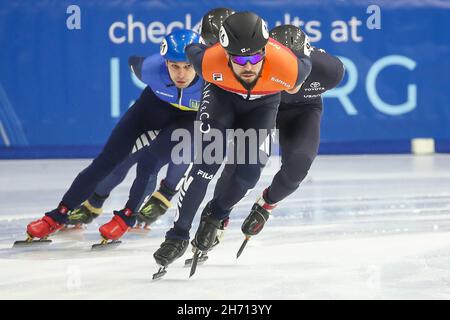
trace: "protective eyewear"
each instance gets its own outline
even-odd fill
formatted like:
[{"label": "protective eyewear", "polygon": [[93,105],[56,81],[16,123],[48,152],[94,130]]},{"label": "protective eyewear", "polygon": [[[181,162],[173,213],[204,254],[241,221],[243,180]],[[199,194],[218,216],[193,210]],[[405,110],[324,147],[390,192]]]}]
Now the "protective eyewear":
[{"label": "protective eyewear", "polygon": [[253,55],[243,56],[239,56],[231,55],[231,60],[235,63],[242,66],[245,66],[247,62],[249,62],[253,65],[257,64],[258,63],[263,60],[265,56],[264,52],[260,52]]}]

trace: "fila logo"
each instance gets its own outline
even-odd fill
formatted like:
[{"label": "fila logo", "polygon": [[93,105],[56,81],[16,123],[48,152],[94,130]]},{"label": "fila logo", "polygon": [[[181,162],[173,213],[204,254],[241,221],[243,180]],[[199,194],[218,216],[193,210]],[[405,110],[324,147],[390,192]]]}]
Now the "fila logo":
[{"label": "fila logo", "polygon": [[213,80],[216,81],[223,81],[223,74],[221,73],[213,73]]},{"label": "fila logo", "polygon": [[201,170],[198,170],[197,175],[203,176],[201,177],[208,180],[212,180],[214,176],[213,174],[209,174]]}]

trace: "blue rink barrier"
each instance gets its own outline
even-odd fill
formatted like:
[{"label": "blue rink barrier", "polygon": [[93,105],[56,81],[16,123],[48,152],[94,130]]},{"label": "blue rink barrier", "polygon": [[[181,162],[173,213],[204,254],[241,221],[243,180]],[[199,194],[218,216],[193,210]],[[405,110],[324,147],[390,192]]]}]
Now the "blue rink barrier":
[{"label": "blue rink barrier", "polygon": [[319,154],[392,154],[411,153],[411,142],[408,140],[401,140],[397,141],[355,141],[329,142],[321,143],[319,147]]},{"label": "blue rink barrier", "polygon": [[[56,147],[52,146],[42,147],[35,146],[33,147],[0,147],[0,159],[73,159],[94,158],[101,152],[102,146],[63,146]],[[321,142],[319,149],[319,155],[367,154],[405,154],[412,153],[411,140],[399,140],[397,141],[359,141],[351,142],[347,141],[339,142]],[[435,153],[450,153],[450,140],[435,140]],[[279,145],[273,145],[273,155],[279,155]]]},{"label": "blue rink barrier", "polygon": [[100,146],[34,146],[30,147],[0,147],[0,159],[74,159],[95,158],[103,148]]},{"label": "blue rink barrier", "polygon": [[436,141],[436,152],[439,153],[450,153],[450,140],[443,140],[439,139],[437,140]]}]

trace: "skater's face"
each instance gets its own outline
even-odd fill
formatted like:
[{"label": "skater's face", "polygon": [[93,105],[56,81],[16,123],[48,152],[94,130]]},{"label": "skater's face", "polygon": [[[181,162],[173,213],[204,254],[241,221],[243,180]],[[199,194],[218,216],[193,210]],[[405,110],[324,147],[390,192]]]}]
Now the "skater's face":
[{"label": "skater's face", "polygon": [[[264,59],[263,51],[262,51],[255,54],[259,61],[254,64],[251,63],[251,61],[247,61],[244,65],[239,64],[233,61],[233,56],[227,55],[231,66],[233,71],[236,75],[238,77],[243,81],[247,83],[251,83],[255,81],[259,75],[261,71]],[[261,58],[261,60],[258,59]]]},{"label": "skater's face", "polygon": [[185,62],[180,62],[166,61],[166,63],[171,80],[173,81],[176,87],[181,89],[188,87],[195,77],[196,73],[191,63]]}]

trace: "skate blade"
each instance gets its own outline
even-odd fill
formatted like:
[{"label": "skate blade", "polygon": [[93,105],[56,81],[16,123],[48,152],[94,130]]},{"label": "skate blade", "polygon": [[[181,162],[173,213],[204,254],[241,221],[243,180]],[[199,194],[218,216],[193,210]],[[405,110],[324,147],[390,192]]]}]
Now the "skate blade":
[{"label": "skate blade", "polygon": [[191,278],[195,273],[198,266],[198,261],[201,255],[202,257],[204,253],[203,253],[197,248],[195,248],[194,256],[193,257],[191,266],[190,271],[189,278]]},{"label": "skate blade", "polygon": [[109,242],[103,242],[103,241],[100,243],[92,245],[91,250],[96,251],[108,250],[117,248],[122,242],[122,241],[117,240],[113,240]]},{"label": "skate blade", "polygon": [[[198,262],[197,263],[198,265],[202,265],[208,260],[208,256],[202,256],[198,258]],[[185,262],[184,266],[186,267],[190,267],[192,265],[193,259],[194,258],[188,258],[190,259],[186,259]]]},{"label": "skate blade", "polygon": [[158,280],[164,277],[167,272],[164,267],[161,267],[158,271],[157,273],[153,274],[152,279],[154,281]]},{"label": "skate blade", "polygon": [[13,248],[24,247],[39,246],[48,245],[53,242],[52,241],[47,239],[43,240],[42,239],[40,240],[27,240],[15,241],[13,245]]},{"label": "skate blade", "polygon": [[246,235],[244,240],[239,249],[236,256],[236,259],[238,259],[242,253],[247,244],[251,237],[251,236]]}]

